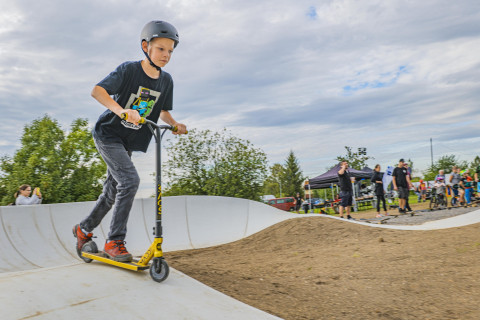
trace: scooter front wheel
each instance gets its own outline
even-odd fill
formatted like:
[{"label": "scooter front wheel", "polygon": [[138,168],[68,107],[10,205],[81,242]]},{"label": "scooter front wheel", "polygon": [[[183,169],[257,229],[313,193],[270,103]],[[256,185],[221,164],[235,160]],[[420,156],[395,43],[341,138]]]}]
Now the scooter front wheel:
[{"label": "scooter front wheel", "polygon": [[168,277],[169,273],[169,267],[166,261],[162,258],[153,258],[152,265],[151,263],[150,270],[150,274],[153,280],[157,282],[161,282],[165,280]]},{"label": "scooter front wheel", "polygon": [[[98,253],[98,248],[95,242],[93,241],[89,241],[82,246],[82,252],[94,253]],[[80,258],[83,260],[87,263],[93,262],[92,261],[92,259],[84,257],[80,254]]]}]

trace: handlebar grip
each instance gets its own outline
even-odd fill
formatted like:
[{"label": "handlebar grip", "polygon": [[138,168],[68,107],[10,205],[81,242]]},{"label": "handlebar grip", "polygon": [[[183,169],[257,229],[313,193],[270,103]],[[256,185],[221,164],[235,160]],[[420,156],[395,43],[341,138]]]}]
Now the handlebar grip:
[{"label": "handlebar grip", "polygon": [[[171,132],[172,131],[173,132],[177,132],[178,131],[178,127],[176,126],[172,126]],[[187,131],[186,129],[185,134],[188,134],[188,130]]]},{"label": "handlebar grip", "polygon": [[[123,120],[127,120],[128,118],[128,114],[126,113],[122,113],[121,115],[121,119]],[[139,121],[138,123],[141,124],[145,123],[145,118],[142,117]]]}]

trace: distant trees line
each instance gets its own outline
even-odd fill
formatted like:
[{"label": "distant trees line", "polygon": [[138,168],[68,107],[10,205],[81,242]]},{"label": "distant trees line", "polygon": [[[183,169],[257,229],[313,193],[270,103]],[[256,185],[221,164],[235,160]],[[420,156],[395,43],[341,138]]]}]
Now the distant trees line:
[{"label": "distant trees line", "polygon": [[[43,203],[58,203],[96,200],[102,189],[102,183],[105,178],[106,166],[95,147],[87,120],[79,118],[73,121],[69,129],[63,131],[57,120],[45,115],[24,127],[20,147],[13,156],[5,155],[0,158],[0,206],[14,202],[14,194],[20,185],[25,184],[42,188]],[[263,195],[269,172],[266,154],[260,149],[254,147],[251,142],[237,137],[225,129],[219,132],[192,129],[188,134],[167,139],[163,153],[165,161],[162,166],[162,174],[164,178],[164,195],[211,195],[235,197],[257,200]],[[301,189],[302,176],[295,156],[292,151],[282,172],[281,177],[286,193],[291,194]]]},{"label": "distant trees line", "polygon": [[46,115],[24,127],[23,134],[21,138],[21,147],[11,156],[5,155],[0,158],[0,204],[5,205],[14,202],[14,194],[22,184],[28,184],[34,187],[40,187],[43,198],[43,203],[51,203],[84,201],[96,199],[102,189],[102,181],[105,176],[106,166],[96,150],[88,125],[88,120],[79,118],[73,121],[67,133],[61,129],[57,121]]},{"label": "distant trees line", "polygon": [[[293,196],[298,192],[304,197],[303,183],[304,177],[294,152],[290,151],[283,164],[276,163],[269,167],[266,154],[247,140],[236,137],[229,131],[225,129],[219,132],[192,129],[188,135],[175,136],[166,140],[163,156],[162,174],[164,178],[164,195],[214,195],[259,200],[262,195]],[[63,131],[57,120],[45,115],[24,127],[21,139],[21,147],[11,156],[5,155],[0,158],[0,206],[14,202],[13,195],[21,184],[27,184],[42,189],[43,203],[52,203],[86,201],[96,200],[102,189],[102,183],[105,178],[106,166],[95,147],[87,120],[79,118],[74,120],[68,130]],[[480,163],[480,157],[476,157],[472,163],[460,160],[454,155],[447,155],[440,158],[424,172],[424,179],[432,180],[441,168],[450,174],[452,166],[456,165],[463,169],[475,169]],[[347,159],[353,168],[362,169],[372,157],[360,152],[353,152],[351,147],[345,146],[346,154],[336,158],[337,163]],[[322,197],[326,191],[313,190],[313,197]],[[414,164],[409,160],[410,165]]]}]

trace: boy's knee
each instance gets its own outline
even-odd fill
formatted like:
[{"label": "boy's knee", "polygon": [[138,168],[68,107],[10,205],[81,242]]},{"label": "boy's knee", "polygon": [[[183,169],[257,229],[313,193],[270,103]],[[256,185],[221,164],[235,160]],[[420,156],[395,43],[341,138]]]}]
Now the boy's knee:
[{"label": "boy's knee", "polygon": [[135,191],[139,188],[140,182],[140,178],[138,174],[136,172],[135,174],[131,176],[128,182],[128,188],[131,190],[135,190]]}]

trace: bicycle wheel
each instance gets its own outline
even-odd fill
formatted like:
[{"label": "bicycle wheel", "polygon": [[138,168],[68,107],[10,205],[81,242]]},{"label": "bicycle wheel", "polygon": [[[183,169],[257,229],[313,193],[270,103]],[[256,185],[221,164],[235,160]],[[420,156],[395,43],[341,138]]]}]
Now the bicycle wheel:
[{"label": "bicycle wheel", "polygon": [[430,199],[429,209],[432,210],[436,209],[438,205],[436,196],[432,195]]}]

